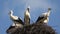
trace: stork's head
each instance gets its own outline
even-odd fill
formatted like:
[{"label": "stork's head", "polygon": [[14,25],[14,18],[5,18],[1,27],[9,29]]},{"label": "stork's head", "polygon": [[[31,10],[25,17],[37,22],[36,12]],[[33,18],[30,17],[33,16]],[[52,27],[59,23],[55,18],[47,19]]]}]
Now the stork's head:
[{"label": "stork's head", "polygon": [[48,17],[50,15],[51,9],[52,8],[48,8],[48,12],[43,13],[43,15]]},{"label": "stork's head", "polygon": [[48,8],[48,10],[51,10],[51,8]]},{"label": "stork's head", "polygon": [[48,8],[47,16],[49,16],[51,11],[51,8]]},{"label": "stork's head", "polygon": [[28,12],[29,12],[30,6],[27,7]]},{"label": "stork's head", "polygon": [[10,10],[9,14],[13,14],[13,12],[14,11]]}]

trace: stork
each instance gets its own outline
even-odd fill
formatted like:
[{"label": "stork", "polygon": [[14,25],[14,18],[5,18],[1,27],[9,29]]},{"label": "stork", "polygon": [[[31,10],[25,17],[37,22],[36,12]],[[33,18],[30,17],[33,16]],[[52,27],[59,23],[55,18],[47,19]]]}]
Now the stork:
[{"label": "stork", "polygon": [[12,21],[14,22],[12,26],[17,26],[22,27],[24,24],[22,20],[20,20],[22,19],[17,16],[15,16],[14,17],[13,12],[14,11],[10,10],[9,15]]},{"label": "stork", "polygon": [[22,29],[24,24],[22,20],[20,20],[22,19],[17,16],[15,16],[14,17],[13,12],[11,9],[9,13],[10,18],[13,22],[13,24],[8,28],[6,32],[10,34],[15,33],[16,30],[18,29]]},{"label": "stork", "polygon": [[42,15],[38,17],[37,21],[35,22],[38,23],[48,23],[49,19],[50,13],[51,8],[48,8],[48,12],[42,13]]},{"label": "stork", "polygon": [[24,19],[25,25],[29,25],[30,23],[30,12],[29,11],[30,7],[29,5],[24,14]]}]

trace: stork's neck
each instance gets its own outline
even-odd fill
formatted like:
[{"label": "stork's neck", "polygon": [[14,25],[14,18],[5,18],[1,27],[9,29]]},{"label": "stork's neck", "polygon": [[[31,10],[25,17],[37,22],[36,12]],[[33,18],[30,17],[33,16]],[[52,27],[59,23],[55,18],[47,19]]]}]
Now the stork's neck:
[{"label": "stork's neck", "polygon": [[49,11],[42,14],[46,16],[49,17],[50,13],[50,10],[47,10]]},{"label": "stork's neck", "polygon": [[25,11],[29,13],[29,10],[27,10]]},{"label": "stork's neck", "polygon": [[28,10],[26,12],[27,17],[28,15],[29,17],[30,19],[30,14]]},{"label": "stork's neck", "polygon": [[25,13],[27,15],[29,15],[29,11],[27,9]]},{"label": "stork's neck", "polygon": [[50,10],[48,10],[47,14],[49,17],[50,13]]},{"label": "stork's neck", "polygon": [[26,12],[30,13],[29,12],[28,9]]},{"label": "stork's neck", "polygon": [[29,12],[29,8],[27,8],[28,13]]},{"label": "stork's neck", "polygon": [[10,16],[13,16],[13,13],[11,13]]}]

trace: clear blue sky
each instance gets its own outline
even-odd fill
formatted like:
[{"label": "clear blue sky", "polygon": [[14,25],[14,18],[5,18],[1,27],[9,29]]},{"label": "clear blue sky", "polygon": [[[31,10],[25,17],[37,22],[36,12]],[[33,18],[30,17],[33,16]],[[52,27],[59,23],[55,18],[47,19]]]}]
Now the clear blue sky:
[{"label": "clear blue sky", "polygon": [[49,16],[50,20],[48,23],[48,25],[52,26],[56,31],[58,34],[60,34],[60,17],[59,19],[60,15],[60,0],[0,0],[0,34],[6,34],[6,31],[12,23],[12,21],[10,19],[8,14],[9,10],[13,10],[14,11],[14,15],[16,15],[22,18],[23,21],[24,17],[24,12],[28,5],[32,6],[31,7],[30,9],[31,17],[31,21],[34,21],[35,22],[39,15],[42,14],[42,13],[47,11],[48,7],[51,7],[52,10],[51,11],[50,18]]}]

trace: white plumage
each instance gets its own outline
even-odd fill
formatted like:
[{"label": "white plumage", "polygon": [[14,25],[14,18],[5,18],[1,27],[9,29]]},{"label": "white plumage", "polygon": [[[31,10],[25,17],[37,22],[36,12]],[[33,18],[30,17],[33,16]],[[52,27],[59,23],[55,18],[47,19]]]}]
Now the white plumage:
[{"label": "white plumage", "polygon": [[49,19],[50,13],[51,8],[48,8],[48,12],[42,13],[42,15],[38,17],[37,21],[35,22],[40,23],[48,23]]},{"label": "white plumage", "polygon": [[15,32],[18,28],[21,29],[22,29],[24,24],[22,20],[17,16],[14,16],[13,13],[12,9],[9,13],[10,18],[13,22],[13,24],[7,29],[7,33],[11,34]]},{"label": "white plumage", "polygon": [[17,26],[22,24],[23,26],[23,22],[18,16],[14,16],[13,13],[12,9],[9,13],[9,15],[12,21],[14,22],[12,26]]},{"label": "white plumage", "polygon": [[13,20],[18,20],[18,17],[13,15],[13,11],[11,10],[9,14],[10,14],[10,18]]},{"label": "white plumage", "polygon": [[30,7],[28,7],[25,12],[24,15],[24,19],[25,25],[29,25],[30,23],[30,12],[29,11]]},{"label": "white plumage", "polygon": [[43,14],[46,18],[44,21],[44,23],[48,23],[50,14],[51,10],[50,12],[51,8],[48,8],[48,12],[43,13],[42,16]]}]

